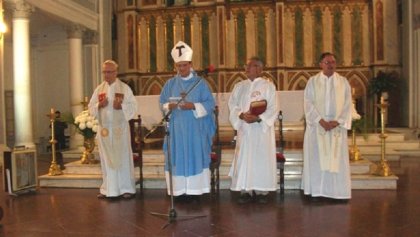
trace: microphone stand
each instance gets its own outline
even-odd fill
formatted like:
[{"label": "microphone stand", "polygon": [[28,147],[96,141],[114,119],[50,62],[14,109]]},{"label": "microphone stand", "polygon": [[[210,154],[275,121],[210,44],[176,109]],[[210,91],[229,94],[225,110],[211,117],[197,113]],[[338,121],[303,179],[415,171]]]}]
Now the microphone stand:
[{"label": "microphone stand", "polygon": [[[204,217],[207,215],[188,215],[178,216],[174,206],[173,185],[173,177],[172,166],[170,146],[170,138],[169,127],[170,115],[172,114],[172,110],[169,110],[165,115],[159,124],[154,127],[149,133],[145,135],[145,140],[149,136],[160,126],[165,122],[165,139],[167,146],[168,173],[169,173],[170,208],[167,214],[155,212],[150,212],[151,215],[162,216],[168,217],[168,222],[161,228],[164,229],[171,224],[176,221],[177,217],[184,217],[184,219],[191,219]],[[187,96],[201,81],[202,77],[200,76],[196,83],[185,93],[185,96],[182,96],[176,103],[176,107],[183,101],[184,101]]]}]

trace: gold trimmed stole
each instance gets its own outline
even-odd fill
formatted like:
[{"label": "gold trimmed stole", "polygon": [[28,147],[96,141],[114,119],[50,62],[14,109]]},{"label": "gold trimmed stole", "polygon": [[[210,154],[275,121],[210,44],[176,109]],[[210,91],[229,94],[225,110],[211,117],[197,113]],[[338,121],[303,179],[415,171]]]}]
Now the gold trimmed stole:
[{"label": "gold trimmed stole", "polygon": [[[102,148],[106,155],[106,160],[109,166],[114,169],[120,167],[121,163],[121,152],[123,152],[125,139],[124,138],[124,125],[125,119],[124,115],[123,110],[114,110],[112,107],[112,112],[110,116],[109,112],[109,107],[100,111],[100,115],[98,119],[101,126],[101,139],[104,145]],[[113,102],[116,93],[124,94],[123,86],[120,84],[124,82],[122,82],[117,78],[114,83],[110,85],[106,82],[102,84],[99,90],[100,94],[104,93],[108,96],[109,102],[108,106],[113,106]]]},{"label": "gold trimmed stole", "polygon": [[[325,131],[325,129],[318,123],[316,127],[316,134],[318,142],[318,154],[320,161],[321,170],[325,171],[336,172],[339,170],[340,148],[342,144],[342,133],[341,131],[343,128],[339,126],[329,131]],[[315,107],[319,112],[322,118],[326,117],[325,99],[326,95],[327,81],[322,73],[318,73],[315,79]],[[334,120],[338,120],[338,115],[340,115],[344,104],[345,85],[341,79],[337,78],[339,74],[333,73],[333,85],[335,96],[335,114]]]}]

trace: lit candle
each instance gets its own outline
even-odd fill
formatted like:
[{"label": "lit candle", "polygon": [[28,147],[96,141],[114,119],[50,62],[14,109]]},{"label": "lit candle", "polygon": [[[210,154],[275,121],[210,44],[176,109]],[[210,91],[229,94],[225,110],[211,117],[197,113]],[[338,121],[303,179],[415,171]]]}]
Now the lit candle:
[{"label": "lit candle", "polygon": [[380,99],[380,103],[383,104],[385,103],[385,100],[383,96],[381,96]]},{"label": "lit candle", "polygon": [[353,97],[354,96],[356,92],[355,88],[351,88],[353,89],[351,90],[352,92]]},{"label": "lit candle", "polygon": [[51,114],[54,114],[55,113],[54,108],[51,108],[50,111]]},{"label": "lit candle", "polygon": [[86,95],[84,98],[84,102],[88,102],[88,97]]}]

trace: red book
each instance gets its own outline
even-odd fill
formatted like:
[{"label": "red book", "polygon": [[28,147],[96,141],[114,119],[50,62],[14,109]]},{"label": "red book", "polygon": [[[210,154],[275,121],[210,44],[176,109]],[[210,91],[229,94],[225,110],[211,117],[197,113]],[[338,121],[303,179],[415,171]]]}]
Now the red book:
[{"label": "red book", "polygon": [[106,93],[101,93],[98,95],[98,99],[100,103],[101,102],[106,98]]},{"label": "red book", "polygon": [[261,114],[266,111],[267,105],[267,101],[265,100],[259,100],[261,101],[257,101],[251,102],[249,112],[252,114],[257,116]]},{"label": "red book", "polygon": [[124,94],[122,93],[115,93],[115,97],[114,100],[115,100],[122,103],[122,102],[124,99]]},{"label": "red book", "polygon": [[122,93],[115,93],[115,99],[121,101],[124,99],[124,94]]}]

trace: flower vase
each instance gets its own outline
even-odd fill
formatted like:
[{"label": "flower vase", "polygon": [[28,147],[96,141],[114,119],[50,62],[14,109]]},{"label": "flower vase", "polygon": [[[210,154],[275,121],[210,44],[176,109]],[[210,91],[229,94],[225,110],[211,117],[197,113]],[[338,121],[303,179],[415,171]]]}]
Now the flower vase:
[{"label": "flower vase", "polygon": [[94,154],[92,154],[92,153],[95,148],[95,138],[88,138],[84,137],[84,141],[83,145],[84,147],[84,151],[81,157],[81,163],[84,164],[93,164],[97,163],[97,160],[94,159]]}]

